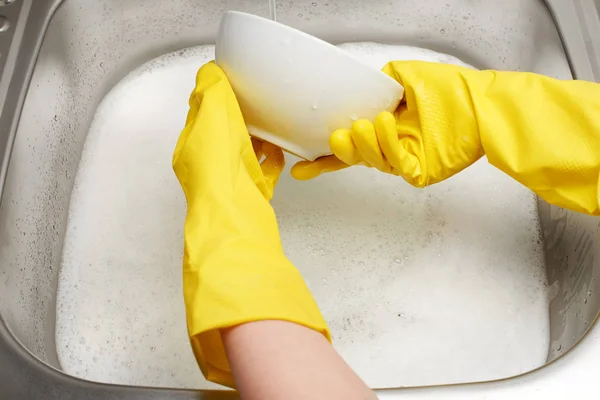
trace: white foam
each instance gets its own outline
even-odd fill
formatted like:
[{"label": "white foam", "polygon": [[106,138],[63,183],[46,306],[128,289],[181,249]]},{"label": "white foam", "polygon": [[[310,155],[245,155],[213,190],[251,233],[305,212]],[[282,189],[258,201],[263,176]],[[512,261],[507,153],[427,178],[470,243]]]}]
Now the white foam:
[{"label": "white foam", "polygon": [[[273,204],[277,212],[285,250],[305,278],[330,325],[338,351],[373,388],[451,383],[501,378],[527,371],[544,363],[548,347],[548,300],[534,196],[482,160],[450,181],[422,190],[411,188],[399,178],[358,167],[305,182],[293,181],[286,172],[277,188]],[[213,57],[213,47],[205,46],[163,56],[135,70],[108,94],[96,112],[84,149],[71,201],[57,300],[57,345],[60,362],[66,372],[93,381],[138,385],[203,388],[216,387],[202,378],[187,341],[181,285],[181,258],[185,200],[171,168],[171,155],[188,110],[187,101],[198,67]],[[416,59],[460,63],[457,59],[418,48],[350,43],[341,47],[379,68],[389,59]]]}]

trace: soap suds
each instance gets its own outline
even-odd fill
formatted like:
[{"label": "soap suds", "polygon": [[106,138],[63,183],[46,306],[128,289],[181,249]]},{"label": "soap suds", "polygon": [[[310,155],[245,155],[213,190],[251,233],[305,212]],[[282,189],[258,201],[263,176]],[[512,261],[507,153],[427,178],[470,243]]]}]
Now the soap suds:
[{"label": "soap suds", "polygon": [[[548,350],[548,304],[543,257],[534,195],[482,160],[449,181],[421,190],[410,187],[401,179],[359,166],[303,183],[294,180],[284,171],[273,200],[286,253],[302,273],[329,323],[337,350],[372,388],[454,383],[501,378],[528,371],[543,364]],[[56,337],[59,359],[65,372],[91,381],[135,385],[200,388],[218,388],[204,380],[194,359],[187,338],[181,280],[181,264],[185,200],[171,167],[172,152],[188,111],[187,101],[198,67],[214,57],[214,46],[203,46],[165,55],[138,68],[121,81],[101,102],[87,137],[72,196],[58,291]],[[348,44],[340,46],[379,69],[388,60],[414,59],[461,64],[456,58],[422,49],[370,44]],[[288,169],[295,159],[287,157]]]}]

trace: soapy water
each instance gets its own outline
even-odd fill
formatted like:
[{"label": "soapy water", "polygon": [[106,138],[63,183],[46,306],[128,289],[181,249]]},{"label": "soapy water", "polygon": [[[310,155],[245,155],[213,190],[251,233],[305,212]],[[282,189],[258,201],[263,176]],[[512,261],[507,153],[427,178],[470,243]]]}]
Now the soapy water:
[{"label": "soapy water", "polygon": [[[370,387],[398,387],[479,381],[507,377],[528,371],[545,363],[549,343],[546,278],[534,195],[482,160],[450,180],[426,189],[413,189],[400,178],[358,166],[307,182],[293,181],[288,172],[296,158],[287,156],[287,166],[273,199],[285,252],[302,273],[331,328],[335,347]],[[218,388],[203,378],[191,352],[186,331],[181,272],[185,199],[171,168],[172,153],[188,109],[187,101],[198,67],[215,56],[213,46],[202,46],[163,56],[137,68],[112,89],[99,106],[86,141],[71,200],[58,290],[56,336],[59,360],[65,372],[91,381],[135,385],[197,388]],[[370,44],[348,44],[340,46],[379,69],[388,60],[415,59],[461,64],[460,60],[423,49]]]}]

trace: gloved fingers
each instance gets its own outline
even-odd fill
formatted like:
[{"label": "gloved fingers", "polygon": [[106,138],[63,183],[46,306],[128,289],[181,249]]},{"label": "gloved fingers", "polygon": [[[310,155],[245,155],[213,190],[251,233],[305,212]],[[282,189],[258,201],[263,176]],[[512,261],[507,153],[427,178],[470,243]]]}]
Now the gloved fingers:
[{"label": "gloved fingers", "polygon": [[298,180],[307,180],[312,179],[324,173],[337,171],[349,167],[349,165],[340,160],[334,155],[330,155],[321,157],[312,162],[308,161],[301,161],[297,163],[291,168],[291,176]]},{"label": "gloved fingers", "polygon": [[264,156],[263,149],[262,150],[263,141],[260,139],[251,136],[251,140],[252,146],[258,162],[261,162]]},{"label": "gloved fingers", "polygon": [[285,165],[285,159],[282,150],[277,146],[254,137],[251,137],[252,148],[258,165],[260,169],[258,172],[259,176],[254,177],[255,182],[265,197],[269,200],[272,198],[275,187]]},{"label": "gloved fingers", "polygon": [[427,182],[426,177],[423,173],[423,169],[418,157],[405,149],[403,145],[401,144],[397,153],[398,167],[392,166],[392,174],[400,176],[411,185],[421,188],[427,186]]},{"label": "gloved fingers", "polygon": [[374,125],[369,120],[359,120],[354,122],[351,132],[351,137],[362,159],[369,165],[383,172],[387,173],[391,172],[391,168],[389,164],[385,159],[378,140]]},{"label": "gloved fingers", "polygon": [[283,170],[285,165],[285,160],[282,149],[268,142],[262,142],[261,149],[261,153],[264,154],[265,158],[260,164],[261,169],[264,177],[268,192],[268,201],[272,198],[274,189]]},{"label": "gloved fingers", "polygon": [[360,164],[367,165],[362,159],[351,137],[351,130],[347,129],[338,129],[332,133],[329,139],[329,145],[334,155],[323,156],[313,161],[301,161],[295,164],[291,169],[291,173],[294,178],[300,180],[307,180],[312,179],[324,173],[337,171],[348,167],[348,166]]},{"label": "gloved fingers", "polygon": [[417,156],[411,153],[411,149],[410,142],[413,138],[410,134],[406,135],[398,131],[395,115],[388,112],[381,112],[376,118],[374,124],[380,146],[386,160],[389,164],[391,169],[391,173],[401,176],[410,183],[416,186],[421,186],[414,180],[422,175],[421,165]]},{"label": "gloved fingers", "polygon": [[387,161],[393,169],[402,170],[402,165],[400,159],[400,142],[394,115],[388,112],[380,112],[375,120],[374,127],[381,150]]},{"label": "gloved fingers", "polygon": [[329,139],[329,146],[335,156],[344,163],[348,165],[354,165],[361,164],[369,166],[361,156],[352,138],[352,131],[349,129],[338,129],[332,133]]}]

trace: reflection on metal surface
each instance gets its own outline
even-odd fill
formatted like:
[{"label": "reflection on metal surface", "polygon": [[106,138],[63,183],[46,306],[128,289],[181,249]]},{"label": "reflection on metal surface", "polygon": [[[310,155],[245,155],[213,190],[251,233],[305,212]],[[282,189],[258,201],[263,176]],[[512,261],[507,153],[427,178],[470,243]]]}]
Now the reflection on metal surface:
[{"label": "reflection on metal surface", "polygon": [[10,26],[10,22],[9,22],[7,17],[3,15],[0,15],[0,33],[4,32],[8,30]]},{"label": "reflection on metal surface", "polygon": [[550,206],[540,201],[539,210],[546,249],[546,261],[548,281],[552,294],[550,305],[551,339],[548,361],[552,361],[573,347],[589,329],[596,317],[600,304],[599,289],[596,278],[599,273],[596,269],[595,260],[598,249],[598,239],[600,219],[570,212]]}]

